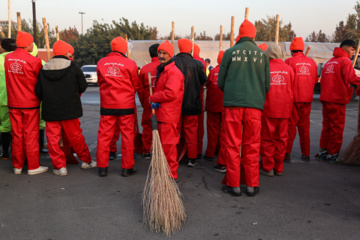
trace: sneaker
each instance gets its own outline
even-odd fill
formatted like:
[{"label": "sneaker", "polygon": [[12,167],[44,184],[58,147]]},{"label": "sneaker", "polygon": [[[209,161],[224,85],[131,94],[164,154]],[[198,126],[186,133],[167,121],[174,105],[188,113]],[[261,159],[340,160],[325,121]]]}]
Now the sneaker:
[{"label": "sneaker", "polygon": [[9,153],[1,153],[0,157],[4,160],[8,160],[9,158]]},{"label": "sneaker", "polygon": [[67,176],[67,168],[65,167],[63,167],[59,169],[53,169],[53,174],[60,176]]},{"label": "sneaker", "polygon": [[90,163],[82,162],[81,167],[83,169],[88,169],[92,168],[97,167],[97,162],[92,160]]},{"label": "sneaker", "polygon": [[13,168],[14,174],[19,175],[22,173],[22,167],[21,169],[15,168]]},{"label": "sneaker", "polygon": [[136,173],[136,172],[135,168],[127,169],[122,168],[122,171],[121,176],[126,177],[127,177]]},{"label": "sneaker", "polygon": [[116,158],[116,152],[110,152],[109,155],[109,160],[115,160]]},{"label": "sneaker", "polygon": [[306,162],[310,162],[310,156],[308,155],[302,155],[301,157],[301,161],[302,160]]},{"label": "sneaker", "polygon": [[284,173],[279,173],[274,171],[274,174],[277,176],[282,176],[283,174]]},{"label": "sneaker", "polygon": [[197,165],[196,160],[197,159],[188,159],[187,166],[188,167],[195,167]]},{"label": "sneaker", "polygon": [[223,187],[222,185],[222,190],[224,193],[228,193],[234,196],[241,196],[242,194],[240,188],[241,187],[232,187],[225,185]]},{"label": "sneaker", "polygon": [[332,164],[335,163],[339,162],[340,161],[339,156],[339,154],[335,153],[337,154],[328,154],[326,160],[327,162]]},{"label": "sneaker", "polygon": [[285,153],[284,162],[290,163],[291,161],[290,153]]},{"label": "sneaker", "polygon": [[218,164],[216,164],[213,168],[214,170],[221,173],[225,173],[226,171],[226,165]]},{"label": "sneaker", "polygon": [[204,158],[205,160],[209,161],[213,161],[214,159],[214,157],[209,157],[205,155]]},{"label": "sneaker", "polygon": [[328,154],[328,150],[326,149],[320,149],[319,153],[315,155],[315,158],[320,161],[325,161],[327,157]]},{"label": "sneaker", "polygon": [[40,149],[39,152],[40,155],[48,154],[48,149]]},{"label": "sneaker", "polygon": [[98,168],[99,170],[99,176],[102,177],[106,177],[107,175],[107,173],[108,167],[103,167],[105,168]]},{"label": "sneaker", "polygon": [[151,155],[148,151],[147,153],[144,153],[143,156],[145,160],[150,160],[151,159]]},{"label": "sneaker", "polygon": [[48,167],[43,166],[39,166],[37,169],[30,170],[29,169],[27,174],[29,175],[33,175],[43,173],[48,171]]},{"label": "sneaker", "polygon": [[258,194],[259,192],[259,187],[253,187],[247,186],[246,191],[247,195],[252,197]]},{"label": "sneaker", "polygon": [[267,172],[262,168],[261,167],[259,172],[262,176],[263,175],[270,177],[273,177],[274,175],[274,170],[272,169],[268,172]]}]

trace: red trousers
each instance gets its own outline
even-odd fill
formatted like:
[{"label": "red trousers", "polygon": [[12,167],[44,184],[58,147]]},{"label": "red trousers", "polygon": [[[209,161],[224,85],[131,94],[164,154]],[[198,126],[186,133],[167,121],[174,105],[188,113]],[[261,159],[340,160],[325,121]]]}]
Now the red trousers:
[{"label": "red trousers", "polygon": [[262,117],[261,144],[261,148],[260,150],[263,168],[267,173],[273,169],[276,173],[283,173],[283,162],[285,155],[286,151],[286,147],[288,136],[288,119],[284,118],[270,118]]},{"label": "red trousers", "polygon": [[61,149],[59,143],[61,136],[61,130],[64,131],[72,147],[80,160],[84,162],[91,163],[91,158],[90,153],[81,129],[79,119],[72,119],[70,120],[56,121],[46,122],[46,134],[48,146],[49,154],[51,158],[52,163],[55,169],[66,167],[66,160],[65,153]]},{"label": "red trousers", "polygon": [[184,133],[186,141],[187,151],[187,157],[192,159],[196,159],[197,157],[197,149],[198,121],[198,115],[182,115],[180,121],[178,125],[178,132],[182,131]]},{"label": "red trousers", "polygon": [[114,135],[110,143],[110,152],[115,152],[116,154],[117,150],[117,141],[119,140],[120,136],[120,129],[118,121],[118,119],[116,123]]},{"label": "red trousers", "polygon": [[225,134],[225,108],[222,113],[221,125],[220,136],[220,140],[219,138],[220,144],[220,146],[217,160],[217,164],[226,165],[226,158],[225,151],[226,147]]},{"label": "red trousers", "polygon": [[292,114],[291,118],[289,118],[288,125],[288,137],[287,148],[286,153],[291,153],[293,145],[294,140],[296,136],[296,126],[298,129],[299,133],[300,145],[302,154],[308,156],[310,155],[310,119],[311,107],[311,103],[293,103]]},{"label": "red trousers", "polygon": [[[259,158],[260,146],[261,124],[261,120],[262,110],[251,108],[240,107],[238,108],[225,108],[225,136],[226,148],[225,153],[227,161],[227,168],[225,177],[222,183],[232,187],[239,187],[240,185],[241,168],[240,163],[243,162],[243,166],[246,186],[255,187],[259,186]],[[240,156],[240,147],[242,144],[242,160]]]},{"label": "red trousers", "polygon": [[121,144],[122,162],[122,168],[127,169],[133,168],[134,164],[134,141],[135,133],[134,129],[135,127],[134,114],[130,115],[120,116],[115,116],[101,115],[100,119],[98,135],[97,150],[97,166],[100,168],[108,167],[109,163],[109,155],[110,149],[109,145],[114,136],[117,120],[118,122],[122,140]]},{"label": "red trousers", "polygon": [[323,108],[322,112],[323,116],[323,120],[322,127],[320,142],[320,148],[324,148],[328,149],[328,154],[334,154],[339,153],[342,145],[345,122],[346,104],[339,104],[326,102],[322,102]]},{"label": "red trousers", "polygon": [[152,114],[152,112],[151,108],[144,108],[143,112],[141,125],[143,129],[142,135],[142,139],[143,147],[142,146],[143,153],[149,153],[152,143],[152,127],[150,119]]},{"label": "red trousers", "polygon": [[207,148],[205,154],[207,157],[214,158],[218,143],[220,139],[221,123],[222,113],[220,112],[209,112],[208,110],[207,115],[207,135],[208,141]]},{"label": "red trousers", "polygon": [[162,144],[163,150],[169,165],[172,177],[175,179],[179,178],[178,177],[177,170],[179,165],[177,161],[177,148],[176,146],[179,142],[179,134],[177,128],[177,124],[170,123],[158,122],[158,127],[160,138]]},{"label": "red trousers", "polygon": [[19,169],[23,168],[25,157],[27,160],[28,166],[28,170],[38,169],[39,165],[39,118],[40,114],[39,109],[13,109],[9,108],[9,113],[12,129],[11,133],[12,137],[12,157],[13,167]]}]

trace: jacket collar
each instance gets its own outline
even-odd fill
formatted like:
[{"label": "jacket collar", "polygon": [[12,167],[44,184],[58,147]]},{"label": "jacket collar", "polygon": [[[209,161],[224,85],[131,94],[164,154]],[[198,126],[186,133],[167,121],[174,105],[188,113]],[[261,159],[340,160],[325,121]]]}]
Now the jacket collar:
[{"label": "jacket collar", "polygon": [[271,59],[270,62],[275,62],[280,63],[285,62],[281,59]]},{"label": "jacket collar", "polygon": [[189,57],[193,58],[193,56],[191,54],[182,52],[180,53],[179,53],[175,56],[178,57],[180,56],[185,57]]},{"label": "jacket collar", "polygon": [[125,55],[122,53],[117,51],[113,51],[109,53],[108,56],[119,55],[123,56],[123,57],[127,58],[126,55]]},{"label": "jacket collar", "polygon": [[248,37],[243,37],[237,42],[236,42],[235,46],[236,45],[243,42],[248,41],[249,41],[255,45],[256,47],[256,44],[252,38]]},{"label": "jacket collar", "polygon": [[159,61],[158,57],[153,57],[151,60],[151,62],[159,62]]},{"label": "jacket collar", "polygon": [[302,52],[297,52],[293,54],[292,57],[303,56],[304,56],[304,53]]}]

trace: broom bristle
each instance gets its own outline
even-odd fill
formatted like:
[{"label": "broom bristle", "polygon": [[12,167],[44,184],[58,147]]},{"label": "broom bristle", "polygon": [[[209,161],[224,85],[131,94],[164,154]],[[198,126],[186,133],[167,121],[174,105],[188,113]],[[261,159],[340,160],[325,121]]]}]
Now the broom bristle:
[{"label": "broom bristle", "polygon": [[360,140],[358,137],[354,137],[354,139],[353,140],[341,155],[342,160],[340,162],[345,164],[354,165],[360,165]]},{"label": "broom bristle", "polygon": [[146,182],[144,189],[142,202],[143,206],[143,214],[144,222],[149,225],[151,231],[161,232],[162,231],[168,236],[175,232],[179,231],[183,222],[185,221],[186,216],[184,206],[181,198],[181,194],[175,181],[171,176],[169,166],[162,148],[158,130],[153,130],[152,137],[153,135],[152,158],[148,171]]}]

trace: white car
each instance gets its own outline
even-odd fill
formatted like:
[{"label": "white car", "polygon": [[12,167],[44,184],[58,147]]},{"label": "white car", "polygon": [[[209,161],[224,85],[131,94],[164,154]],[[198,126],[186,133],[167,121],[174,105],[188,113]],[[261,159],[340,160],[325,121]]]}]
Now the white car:
[{"label": "white car", "polygon": [[95,65],[85,65],[81,67],[81,69],[83,72],[85,76],[87,83],[89,83],[97,85],[98,83],[98,81],[96,69],[97,66]]}]

